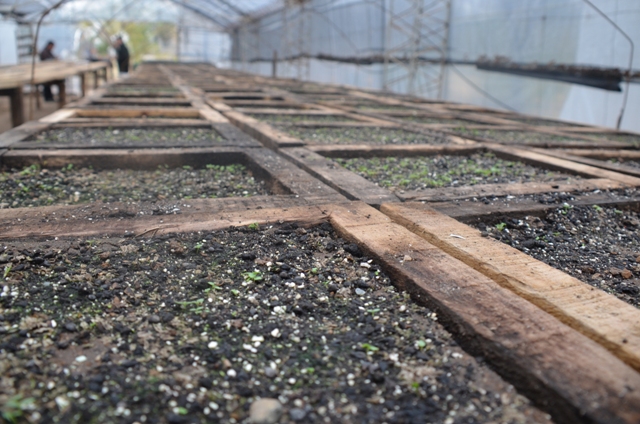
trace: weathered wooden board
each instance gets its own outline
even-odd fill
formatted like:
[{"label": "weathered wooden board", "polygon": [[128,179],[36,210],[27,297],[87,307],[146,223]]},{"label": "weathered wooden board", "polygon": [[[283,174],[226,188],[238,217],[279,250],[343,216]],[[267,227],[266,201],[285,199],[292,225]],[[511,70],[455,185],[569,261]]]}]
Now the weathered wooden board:
[{"label": "weathered wooden board", "polygon": [[436,310],[441,321],[453,332],[466,350],[481,355],[493,364],[495,369],[552,414],[556,422],[637,423],[640,419],[640,375],[599,344],[562,323],[546,312],[429,243],[370,207],[355,202],[348,205],[331,207],[330,220],[343,236],[358,243],[366,252],[380,260],[396,285],[412,294],[414,299]]},{"label": "weathered wooden board", "polygon": [[439,201],[456,200],[472,198],[480,198],[490,196],[497,197],[511,195],[515,196],[544,193],[565,192],[600,190],[607,190],[627,187],[626,184],[604,178],[595,178],[593,179],[577,179],[570,182],[562,182],[540,183],[536,182],[520,183],[513,184],[509,183],[501,184],[481,184],[469,186],[437,188],[426,189],[417,191],[407,191],[403,193],[397,193],[398,197],[405,201],[413,200],[424,201]]},{"label": "weathered wooden board", "polygon": [[387,190],[382,188],[358,175],[347,170],[327,159],[303,147],[293,148],[281,149],[280,154],[305,170],[342,194],[352,200],[360,200],[372,205],[379,205],[383,203],[397,201],[397,197]]},{"label": "weathered wooden board", "polygon": [[439,248],[553,315],[563,322],[598,342],[635,369],[640,371],[640,310],[603,291],[599,290],[520,251],[499,241],[483,237],[479,231],[420,203],[382,205],[381,210],[397,222]]}]

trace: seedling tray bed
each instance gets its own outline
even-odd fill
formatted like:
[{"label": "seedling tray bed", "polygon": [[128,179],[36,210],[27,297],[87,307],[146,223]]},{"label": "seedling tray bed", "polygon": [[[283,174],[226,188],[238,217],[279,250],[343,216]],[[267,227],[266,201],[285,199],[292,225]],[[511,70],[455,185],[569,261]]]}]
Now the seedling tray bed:
[{"label": "seedling tray bed", "polygon": [[612,294],[630,304],[640,308],[640,218],[638,214],[640,207],[636,206],[630,209],[619,209],[607,206],[571,206],[567,204],[551,211],[543,217],[526,217],[522,219],[514,219],[504,218],[474,225],[492,237],[502,241],[556,268],[566,272],[584,282]]},{"label": "seedling tray bed", "polygon": [[320,128],[307,128],[297,127],[277,126],[277,128],[290,135],[299,139],[308,144],[448,144],[446,137],[419,133],[401,129],[377,127],[343,128],[332,128],[328,127]]},{"label": "seedling tray bed", "polygon": [[123,169],[97,170],[70,166],[60,169],[41,169],[36,164],[21,170],[11,169],[0,174],[0,208],[43,206],[57,204],[73,204],[95,202],[131,202],[184,199],[263,195],[268,194],[264,182],[256,181],[249,170],[241,164],[227,165],[218,165],[208,164],[202,169],[195,169],[187,165],[181,168],[168,169],[160,166],[156,171]]},{"label": "seedling tray bed", "polygon": [[448,155],[408,157],[387,157],[340,159],[334,159],[341,165],[382,187],[388,188],[394,191],[417,190],[441,187],[451,187],[481,184],[505,184],[535,182],[566,182],[581,178],[566,173],[550,171],[520,162],[501,159],[489,152],[472,154],[468,156]]},{"label": "seedling tray bed", "polygon": [[522,145],[558,147],[567,146],[577,147],[582,146],[589,147],[592,142],[568,135],[564,136],[552,134],[527,131],[501,130],[489,129],[471,129],[463,127],[448,130],[451,132],[463,137],[468,137],[475,140]]},{"label": "seedling tray bed", "polygon": [[12,148],[37,148],[84,147],[106,148],[139,147],[197,147],[219,145],[225,141],[215,130],[209,128],[178,128],[174,127],[162,128],[77,128],[69,127],[48,130],[27,139]]},{"label": "seedling tray bed", "polygon": [[0,358],[4,376],[15,382],[3,390],[3,405],[32,398],[32,408],[23,415],[34,421],[72,422],[77,417],[96,422],[200,422],[204,421],[243,422],[251,416],[250,405],[260,397],[279,402],[284,421],[323,422],[377,421],[402,422],[446,422],[451,416],[463,421],[538,423],[551,422],[484,365],[460,349],[428,309],[417,306],[393,289],[387,276],[354,246],[338,238],[328,224],[304,229],[290,225],[265,228],[254,226],[222,231],[160,236],[150,240],[131,238],[58,239],[41,243],[25,241],[4,243],[0,257],[8,271],[3,282]]}]

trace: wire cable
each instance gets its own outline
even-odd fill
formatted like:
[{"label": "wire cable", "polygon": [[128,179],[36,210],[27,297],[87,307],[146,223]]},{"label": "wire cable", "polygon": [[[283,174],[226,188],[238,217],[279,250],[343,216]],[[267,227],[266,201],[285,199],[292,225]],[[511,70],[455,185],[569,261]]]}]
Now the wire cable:
[{"label": "wire cable", "polygon": [[449,64],[452,70],[473,88],[483,95],[501,106],[506,109],[517,113],[518,111],[505,103],[496,98],[478,86],[472,81],[468,78],[453,64]]}]

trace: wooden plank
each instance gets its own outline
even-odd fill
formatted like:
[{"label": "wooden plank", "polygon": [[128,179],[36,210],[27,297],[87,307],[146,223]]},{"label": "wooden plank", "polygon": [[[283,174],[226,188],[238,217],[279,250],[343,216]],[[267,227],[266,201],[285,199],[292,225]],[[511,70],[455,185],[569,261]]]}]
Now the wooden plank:
[{"label": "wooden plank", "polygon": [[13,127],[16,127],[20,125],[25,122],[24,111],[23,91],[22,87],[17,87],[11,90],[9,95],[10,99],[10,109],[12,124]]},{"label": "wooden plank", "polygon": [[274,224],[284,222],[312,222],[316,223],[326,220],[327,214],[324,208],[320,205],[305,205],[274,209],[266,208],[241,211],[225,211],[170,215],[148,216],[143,220],[112,219],[107,221],[89,221],[71,217],[67,220],[51,224],[43,223],[38,226],[24,227],[20,226],[4,229],[0,234],[0,238],[5,240],[23,238],[50,238],[62,235],[66,237],[86,237],[90,236],[134,234],[138,236],[151,238],[160,234],[202,231],[214,231],[228,228],[232,226],[245,226],[255,223],[262,225]]},{"label": "wooden plank", "polygon": [[481,184],[469,186],[451,187],[426,189],[417,191],[407,191],[395,194],[404,201],[414,200],[421,201],[438,201],[459,200],[478,197],[492,196],[496,197],[512,195],[514,196],[558,192],[590,191],[598,189],[605,190],[624,188],[628,186],[626,184],[608,179],[600,178],[593,179],[577,179],[568,183],[564,182],[539,183],[537,182],[519,183],[513,184],[509,183],[501,184]]},{"label": "wooden plank", "polygon": [[266,178],[261,173],[267,173],[271,179],[278,181],[283,189],[282,194],[286,194],[291,193],[307,199],[332,199],[336,202],[341,202],[346,200],[341,194],[321,181],[313,177],[281,156],[269,150],[263,149],[253,149],[245,151],[246,156],[261,168],[257,169],[252,168],[253,173],[258,177]]},{"label": "wooden plank", "polygon": [[[488,204],[481,201],[454,201],[430,202],[429,206],[439,212],[463,222],[474,222],[507,216],[517,218],[528,216],[537,216],[542,217],[550,210],[562,207],[556,203],[540,203],[538,198],[521,199],[521,198],[510,201],[499,199]],[[586,197],[576,193],[571,196],[576,200],[567,199],[565,203],[575,206],[585,205],[589,206],[594,205],[616,207],[620,209],[629,208],[637,208],[640,204],[640,198],[618,197],[607,192],[601,193],[589,193]]]},{"label": "wooden plank", "polygon": [[235,108],[236,111],[248,114],[278,115],[297,116],[314,115],[321,116],[344,115],[346,113],[341,111],[335,112],[325,110],[307,109],[288,109],[266,108],[256,108],[249,107],[245,108]]},{"label": "wooden plank", "polygon": [[5,148],[32,136],[45,129],[50,125],[48,124],[36,121],[29,121],[29,122],[0,134],[0,148]]},{"label": "wooden plank", "polygon": [[159,108],[155,109],[151,108],[144,108],[142,109],[80,109],[76,110],[76,116],[82,118],[133,118],[152,117],[175,118],[185,118],[196,119],[201,117],[200,113],[197,109],[187,108]]},{"label": "wooden plank", "polygon": [[238,112],[232,110],[230,111],[222,111],[223,115],[229,119],[232,123],[245,132],[271,149],[275,149],[282,147],[300,146],[304,144],[299,139],[289,136],[274,129],[266,123],[262,122]]},{"label": "wooden plank", "polygon": [[390,128],[403,128],[393,123],[366,122],[358,121],[348,122],[350,121],[336,121],[332,122],[307,120],[289,124],[285,123],[279,123],[279,125],[306,128],[323,128],[327,127],[334,128],[375,128],[379,127]]},{"label": "wooden plank", "polygon": [[78,109],[73,109],[68,108],[64,109],[60,109],[55,112],[40,119],[39,121],[43,123],[52,124],[60,122],[68,119],[77,115]]},{"label": "wooden plank", "polygon": [[414,299],[437,311],[439,320],[455,335],[465,350],[492,362],[493,368],[552,415],[557,423],[636,423],[640,421],[640,375],[597,343],[569,327],[534,305],[502,287],[484,275],[445,253],[405,228],[390,222],[389,218],[374,209],[355,202],[348,205],[331,207],[330,220],[342,236],[357,243],[364,251],[382,263],[384,269],[398,287],[411,293]]},{"label": "wooden plank", "polygon": [[589,157],[597,159],[614,159],[618,158],[627,159],[640,159],[640,151],[634,150],[615,150],[599,149],[595,150],[585,149],[557,149],[556,151],[560,153],[569,155],[578,156]]},{"label": "wooden plank", "polygon": [[202,119],[170,119],[158,118],[146,119],[112,118],[108,119],[100,118],[70,118],[53,125],[54,128],[69,127],[96,127],[94,128],[105,127],[133,128],[146,127],[195,127],[204,128],[211,127],[211,123]]},{"label": "wooden plank", "polygon": [[282,149],[278,152],[289,160],[351,200],[360,200],[372,205],[379,205],[386,202],[391,202],[398,201],[397,197],[387,190],[382,188],[360,176],[351,172],[344,168],[312,151],[302,147],[290,148]]},{"label": "wooden plank", "polygon": [[158,105],[165,106],[190,106],[191,104],[188,100],[182,99],[178,99],[148,98],[97,98],[92,100],[91,104],[98,105],[116,105],[131,106],[135,105],[142,106],[154,106]]},{"label": "wooden plank", "polygon": [[612,163],[600,160],[590,159],[585,157],[570,155],[563,152],[558,152],[551,150],[546,150],[541,152],[547,155],[566,159],[571,161],[605,169],[624,174],[640,177],[640,168],[617,163]]},{"label": "wooden plank", "polygon": [[560,320],[603,346],[636,370],[640,372],[640,310],[605,292],[597,289],[514,248],[494,239],[483,237],[479,231],[438,212],[421,203],[382,205],[381,211],[398,223],[429,242],[554,316]]},{"label": "wooden plank", "polygon": [[218,164],[241,163],[245,162],[243,150],[233,147],[208,147],[202,148],[141,149],[90,149],[74,150],[70,149],[60,150],[13,150],[6,153],[3,157],[3,163],[14,168],[19,168],[35,164],[39,164],[45,167],[58,168],[71,164],[76,167],[91,166],[95,169],[115,169],[119,168],[134,169],[150,169],[155,170],[160,165],[166,165],[170,167],[179,167],[184,165],[201,166],[208,164]]},{"label": "wooden plank", "polygon": [[564,159],[553,157],[537,152],[504,146],[496,145],[490,145],[490,150],[500,156],[504,157],[506,156],[518,160],[543,166],[548,169],[555,169],[584,176],[595,178],[605,178],[624,183],[630,186],[640,186],[640,178],[630,176],[607,170],[573,162]]},{"label": "wooden plank", "polygon": [[416,156],[443,155],[469,155],[483,150],[482,146],[474,145],[420,145],[416,144],[394,145],[334,145],[319,144],[315,145],[307,145],[306,148],[319,154],[325,157],[352,158],[353,157],[384,157],[388,156],[409,157]]}]

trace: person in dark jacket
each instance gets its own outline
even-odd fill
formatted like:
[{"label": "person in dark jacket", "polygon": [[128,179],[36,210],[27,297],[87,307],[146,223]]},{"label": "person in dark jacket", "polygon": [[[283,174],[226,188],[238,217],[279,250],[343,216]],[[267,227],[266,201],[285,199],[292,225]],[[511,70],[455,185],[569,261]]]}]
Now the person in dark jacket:
[{"label": "person in dark jacket", "polygon": [[[53,60],[57,59],[53,53],[53,49],[55,45],[53,41],[48,41],[47,45],[44,48],[39,55],[41,61]],[[43,84],[43,93],[45,101],[54,101],[53,95],[51,89],[51,84]]]},{"label": "person in dark jacket", "polygon": [[118,37],[114,43],[114,47],[116,51],[119,71],[121,73],[128,73],[129,65],[129,59],[130,57],[128,49],[124,43],[122,37]]}]

